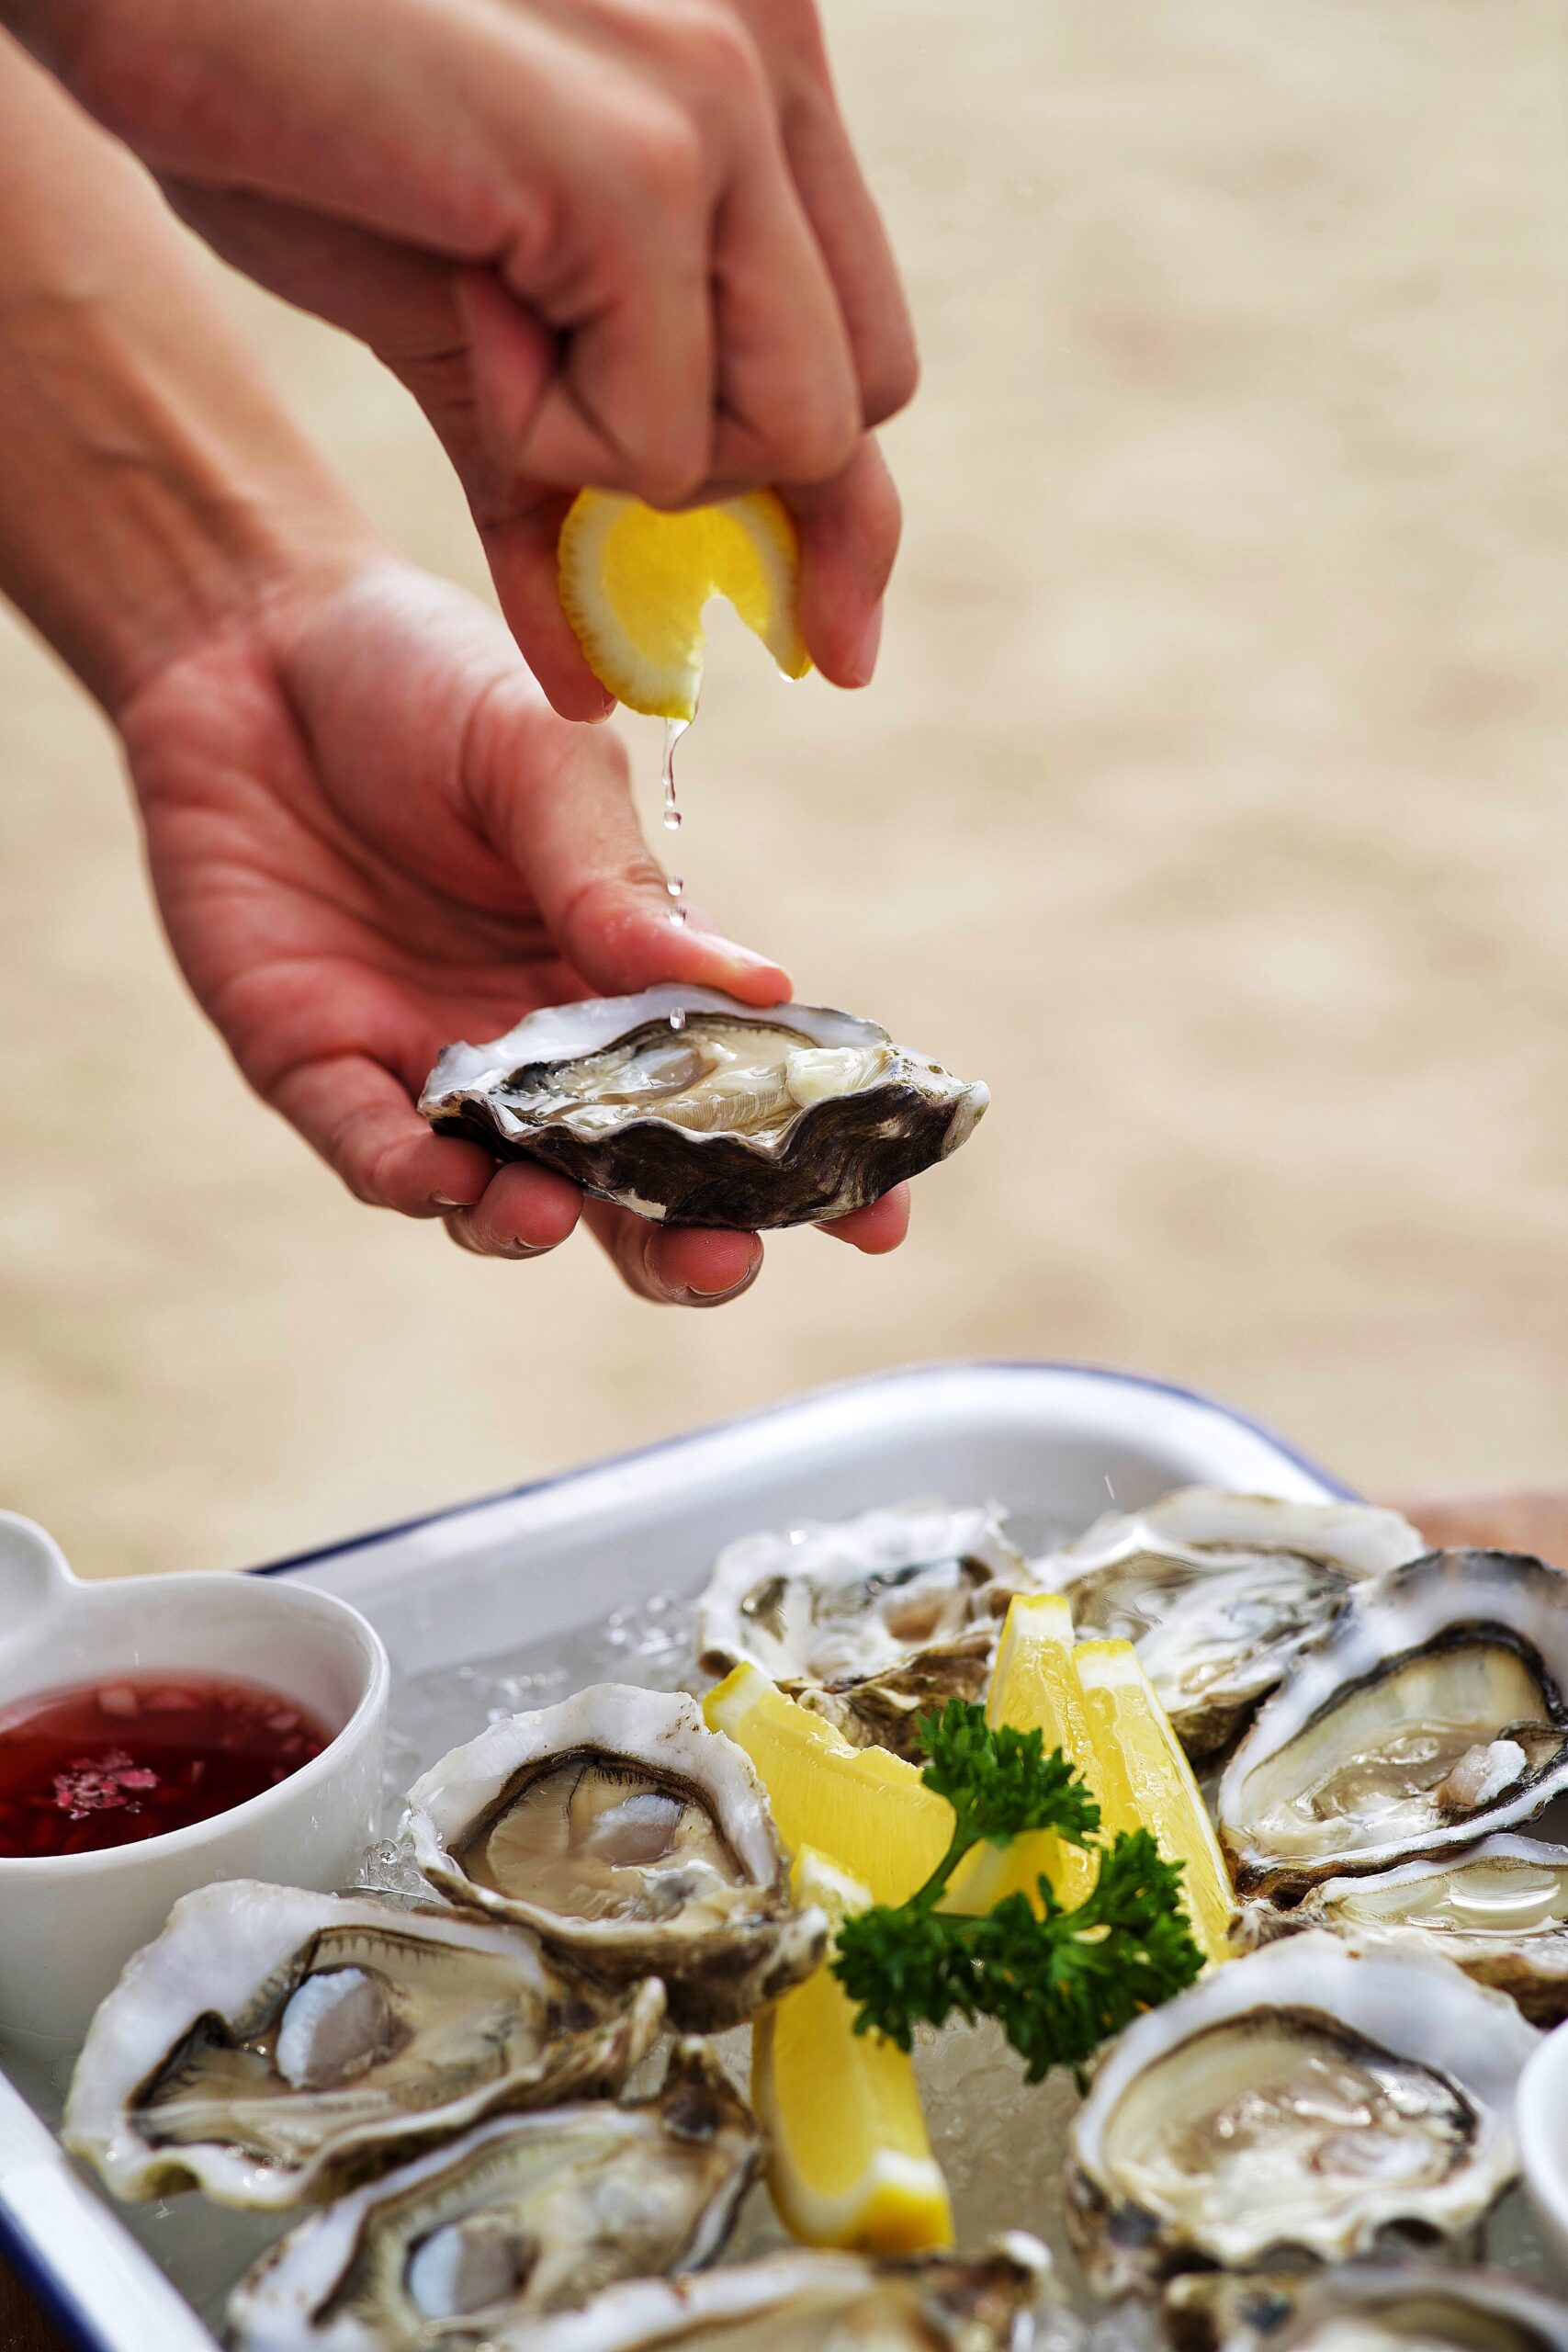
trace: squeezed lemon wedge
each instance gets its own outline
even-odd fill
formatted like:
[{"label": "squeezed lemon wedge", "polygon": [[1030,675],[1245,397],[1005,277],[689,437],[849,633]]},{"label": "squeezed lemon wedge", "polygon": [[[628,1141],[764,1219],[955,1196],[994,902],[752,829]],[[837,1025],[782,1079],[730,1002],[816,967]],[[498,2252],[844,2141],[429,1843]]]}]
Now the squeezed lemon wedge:
[{"label": "squeezed lemon wedge", "polygon": [[816,1848],[868,1891],[873,1901],[896,1905],[907,1900],[933,1872],[950,1844],[954,1816],[949,1804],[925,1787],[917,1768],[884,1749],[856,1747],[826,1721],[797,1706],[754,1664],[743,1661],[705,1698],[704,1713],[709,1728],[726,1733],[745,1750],[767,1790],[779,1835],[791,1853]]},{"label": "squeezed lemon wedge", "polygon": [[[1057,1747],[1099,1793],[1093,1769],[1093,1742],[1077,1668],[1071,1609],[1064,1595],[1016,1595],[1010,1604],[992,1671],[985,1713],[991,1728],[1041,1729],[1046,1754]],[[982,1845],[966,1856],[950,1883],[942,1908],[977,1915],[987,1913],[1008,1894],[1022,1891],[1038,1908],[1037,1882],[1043,1874],[1066,1907],[1077,1907],[1095,1883],[1097,1865],[1093,1854],[1059,1838],[1054,1831],[1042,1831],[1016,1838],[1006,1846]]]},{"label": "squeezed lemon wedge", "polygon": [[1236,1906],[1225,1861],[1191,1770],[1130,1642],[1107,1640],[1079,1643],[1074,1658],[1093,1747],[1084,1772],[1102,1807],[1100,1836],[1108,1844],[1120,1831],[1147,1827],[1167,1861],[1183,1862],[1182,1898],[1195,1939],[1209,1962],[1223,1962],[1232,1955],[1228,1933]]},{"label": "squeezed lemon wedge", "polygon": [[[853,2032],[854,2006],[825,1966],[764,2012],[753,2029],[752,2099],[769,2145],[767,2180],[775,2209],[794,2236],[810,2245],[851,2248],[877,2256],[915,2254],[953,2244],[953,2213],[946,2183],[931,2152],[911,2062],[891,2041]],[[836,1928],[849,1913],[868,1906],[872,1894],[826,1855],[807,1847],[796,1856],[792,1881],[797,1903],[821,1906]]]},{"label": "squeezed lemon wedge", "polygon": [[764,490],[679,513],[664,514],[622,493],[589,489],[580,492],[562,526],[557,553],[560,603],[597,679],[623,704],[644,714],[689,722],[695,714],[705,651],[703,609],[713,595],[725,598],[771,653],[779,670],[791,678],[804,677],[811,666],[796,618],[799,556],[795,526],[777,494]]}]

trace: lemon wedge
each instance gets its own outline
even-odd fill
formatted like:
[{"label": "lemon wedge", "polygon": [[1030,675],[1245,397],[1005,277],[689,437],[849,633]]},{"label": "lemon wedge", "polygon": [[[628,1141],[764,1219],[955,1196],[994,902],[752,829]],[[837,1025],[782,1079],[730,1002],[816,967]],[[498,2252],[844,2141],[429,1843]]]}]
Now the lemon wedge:
[{"label": "lemon wedge", "polygon": [[695,714],[705,647],[703,609],[714,595],[727,600],[789,678],[802,678],[811,667],[796,618],[799,553],[795,526],[780,498],[766,490],[678,513],[663,514],[626,494],[589,489],[579,493],[561,528],[557,559],[561,605],[597,679],[626,707],[646,714],[688,722]]},{"label": "lemon wedge", "polygon": [[[1063,1595],[1016,1596],[1010,1602],[992,1669],[986,1712],[991,1728],[1041,1729],[1046,1754],[1057,1747],[1099,1793],[1093,1771],[1093,1741],[1076,1665],[1073,1623],[1069,1602]],[[1008,1847],[983,1845],[966,1856],[951,1883],[942,1908],[978,1915],[987,1912],[1007,1894],[1021,1890],[1036,1905],[1037,1880],[1043,1874],[1065,1906],[1077,1907],[1095,1883],[1097,1864],[1093,1854],[1045,1830],[1014,1839]]]},{"label": "lemon wedge", "polygon": [[925,1883],[946,1852],[954,1823],[951,1806],[925,1787],[916,1767],[879,1747],[856,1748],[830,1724],[796,1705],[755,1665],[743,1661],[705,1697],[703,1713],[710,1728],[726,1733],[746,1751],[768,1792],[779,1835],[791,1853],[813,1847],[827,1855],[881,1904],[899,1905]]},{"label": "lemon wedge", "polygon": [[[853,2032],[854,2007],[826,1966],[767,2010],[753,2028],[752,2099],[769,2147],[767,2183],[780,2219],[796,2238],[810,2245],[851,2248],[879,2256],[913,2254],[953,2245],[954,2225],[946,2182],[932,2154],[910,2060],[891,2041]],[[792,1881],[797,1903],[821,1906],[836,1928],[849,1913],[868,1906],[871,1891],[809,1847],[796,1856]]]},{"label": "lemon wedge", "polygon": [[1190,1765],[1130,1642],[1109,1640],[1078,1644],[1075,1662],[1093,1744],[1093,1757],[1085,1772],[1102,1807],[1101,1836],[1108,1843],[1120,1831],[1148,1827],[1166,1860],[1183,1862],[1182,1898],[1197,1943],[1211,1962],[1230,1957],[1229,1929],[1236,1907],[1226,1865]]}]

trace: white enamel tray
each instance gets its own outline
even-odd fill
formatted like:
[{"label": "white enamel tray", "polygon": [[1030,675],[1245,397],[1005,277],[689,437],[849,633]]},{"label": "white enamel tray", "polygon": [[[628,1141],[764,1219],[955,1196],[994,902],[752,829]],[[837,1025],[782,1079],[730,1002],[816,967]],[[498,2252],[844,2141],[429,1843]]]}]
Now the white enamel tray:
[{"label": "white enamel tray", "polygon": [[[566,1638],[650,1590],[695,1591],[720,1544],[752,1529],[836,1516],[921,1494],[1006,1504],[1022,1543],[1085,1525],[1105,1509],[1146,1504],[1175,1485],[1196,1481],[1310,1500],[1348,1492],[1262,1428],[1190,1392],[1122,1374],[1039,1363],[931,1365],[832,1388],[704,1432],[256,1571],[297,1577],[350,1600],[373,1621],[388,1644],[396,1674],[468,1666],[530,1644]],[[216,2337],[69,2160],[19,2089],[0,2071],[0,2250],[85,2352],[217,2352]]]}]

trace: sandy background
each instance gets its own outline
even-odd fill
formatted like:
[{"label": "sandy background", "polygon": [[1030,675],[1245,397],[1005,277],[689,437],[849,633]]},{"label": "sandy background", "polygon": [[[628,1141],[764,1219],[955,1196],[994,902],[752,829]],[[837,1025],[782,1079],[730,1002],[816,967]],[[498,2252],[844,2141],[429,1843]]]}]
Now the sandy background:
[{"label": "sandy background", "polygon": [[[874,1366],[951,1353],[1035,1353],[1136,1365],[1226,1393],[1367,1485],[1486,1481],[1568,1468],[1568,137],[1562,7],[1539,0],[1186,2],[836,0],[829,12],[846,98],[907,264],[927,358],[921,401],[891,437],[909,519],[878,685],[861,700],[783,686],[728,637],[682,767],[684,874],[709,910],[791,961],[802,991],[862,1008],[995,1090],[994,1112],[965,1154],[921,1185],[911,1247],[876,1265],[796,1234],[739,1307],[685,1318],[624,1299],[584,1241],[542,1265],[478,1264],[427,1230],[360,1209],[240,1087],[168,964],[145,896],[112,745],[90,708],[20,630],[0,626],[0,1498],[45,1520],[87,1572],[245,1563]],[[394,539],[428,565],[479,584],[459,502],[409,403],[351,346],[241,288],[234,298],[281,386]],[[641,733],[636,749],[651,818],[657,750]]]}]

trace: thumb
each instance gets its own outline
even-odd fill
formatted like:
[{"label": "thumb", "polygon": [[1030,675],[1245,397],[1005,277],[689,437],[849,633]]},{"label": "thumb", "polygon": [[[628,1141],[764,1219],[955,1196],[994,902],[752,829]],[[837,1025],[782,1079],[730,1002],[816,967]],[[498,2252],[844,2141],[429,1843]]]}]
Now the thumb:
[{"label": "thumb", "polygon": [[632,804],[625,747],[604,727],[573,726],[543,706],[530,680],[516,690],[492,693],[478,709],[468,742],[468,797],[491,844],[525,881],[558,951],[590,987],[611,995],[639,990],[662,980],[713,987],[758,1006],[783,1001],[792,993],[789,976],[774,960],[724,937],[695,914],[682,922],[665,873],[648,848]]}]

